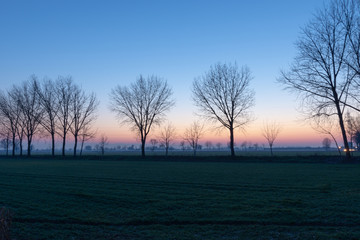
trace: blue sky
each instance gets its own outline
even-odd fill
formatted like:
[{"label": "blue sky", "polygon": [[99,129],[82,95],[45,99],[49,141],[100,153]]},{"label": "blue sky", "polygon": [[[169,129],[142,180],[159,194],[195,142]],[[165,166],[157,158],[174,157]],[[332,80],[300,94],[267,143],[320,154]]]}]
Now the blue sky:
[{"label": "blue sky", "polygon": [[[135,140],[128,128],[119,126],[118,122],[108,108],[109,102],[108,96],[112,88],[119,84],[128,85],[141,74],[148,75],[154,74],[166,78],[173,89],[176,105],[168,115],[169,120],[178,128],[179,133],[196,118],[194,114],[196,110],[191,101],[191,87],[193,79],[207,71],[212,64],[219,62],[236,62],[240,65],[247,65],[251,70],[254,77],[252,85],[256,93],[256,105],[253,110],[256,119],[248,128],[246,133],[237,132],[236,141],[266,142],[262,139],[260,128],[264,121],[275,120],[285,125],[278,141],[283,145],[318,145],[324,136],[320,136],[299,121],[301,117],[296,110],[297,104],[296,97],[283,90],[276,80],[281,69],[286,69],[296,54],[295,43],[303,26],[309,21],[317,9],[323,6],[323,0],[310,0],[298,1],[294,0],[200,1],[86,1],[34,0],[30,1],[0,0],[0,27],[1,35],[0,54],[0,74],[1,90],[28,79],[31,74],[35,74],[41,78],[45,76],[56,79],[59,75],[71,75],[86,91],[95,91],[101,103],[96,127],[115,141]],[[227,141],[227,133],[216,133],[209,131],[208,136],[214,139]]]}]

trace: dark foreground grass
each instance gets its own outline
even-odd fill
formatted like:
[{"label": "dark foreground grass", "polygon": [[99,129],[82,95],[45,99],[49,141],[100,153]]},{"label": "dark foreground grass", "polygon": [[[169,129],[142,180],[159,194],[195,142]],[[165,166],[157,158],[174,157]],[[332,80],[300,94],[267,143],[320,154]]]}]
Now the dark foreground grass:
[{"label": "dark foreground grass", "polygon": [[33,159],[0,159],[0,206],[8,206],[14,215],[11,234],[13,239],[21,240],[30,239],[196,239],[360,239],[360,164],[292,163],[275,163],[259,162],[255,163],[225,162],[200,162],[142,161],[50,160],[31,158]]}]

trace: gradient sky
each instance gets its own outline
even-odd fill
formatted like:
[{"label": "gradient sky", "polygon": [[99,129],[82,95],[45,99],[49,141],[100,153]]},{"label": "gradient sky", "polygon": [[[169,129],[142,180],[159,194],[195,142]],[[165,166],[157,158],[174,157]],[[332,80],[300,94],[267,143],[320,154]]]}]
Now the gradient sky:
[{"label": "gradient sky", "polygon": [[[109,1],[23,0],[0,0],[0,77],[1,89],[8,89],[13,84],[19,84],[33,74],[41,78],[45,76],[55,79],[60,75],[69,75],[88,92],[95,92],[101,102],[98,121],[96,123],[99,133],[105,133],[114,142],[136,142],[134,135],[127,127],[121,127],[113,114],[109,109],[109,92],[117,85],[128,85],[141,74],[146,76],[153,74],[165,78],[173,89],[176,104],[167,117],[177,127],[179,136],[195,118],[196,109],[191,102],[191,88],[193,79],[207,71],[212,64],[219,62],[236,62],[240,65],[247,65],[251,70],[254,78],[251,84],[256,93],[256,104],[253,110],[256,120],[243,132],[237,131],[235,141],[239,143],[246,141],[266,143],[260,132],[264,121],[277,121],[283,125],[283,129],[275,145],[282,146],[297,146],[320,145],[324,136],[318,134],[303,123],[301,115],[296,111],[298,104],[295,96],[283,90],[276,80],[281,69],[286,69],[296,54],[295,43],[299,35],[300,30],[311,18],[317,9],[323,6],[323,0],[293,0],[183,1],[168,0],[164,1]],[[205,138],[214,141],[228,142],[228,132],[219,133],[209,130]],[[156,136],[156,128],[151,137]]]}]

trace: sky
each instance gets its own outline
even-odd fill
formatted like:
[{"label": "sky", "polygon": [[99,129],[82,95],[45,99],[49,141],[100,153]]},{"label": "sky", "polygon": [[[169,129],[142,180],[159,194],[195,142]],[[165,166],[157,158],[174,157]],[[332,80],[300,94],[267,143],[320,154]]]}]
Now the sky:
[{"label": "sky", "polygon": [[[141,74],[145,76],[154,74],[167,80],[173,91],[176,104],[167,115],[167,119],[176,127],[179,138],[184,131],[197,117],[197,110],[191,99],[191,88],[194,78],[202,75],[215,63],[236,63],[240,66],[245,65],[250,68],[253,78],[251,85],[255,92],[256,103],[252,110],[255,120],[246,127],[245,131],[235,131],[235,143],[239,145],[243,141],[262,144],[266,142],[261,132],[264,122],[275,121],[282,125],[282,130],[274,146],[320,146],[324,135],[320,135],[303,122],[303,117],[297,110],[299,106],[296,96],[284,90],[282,86],[276,82],[281,70],[286,70],[296,55],[295,43],[299,36],[301,29],[324,4],[324,0],[239,0],[235,1],[219,0],[177,1],[173,0],[161,1],[120,0],[116,1],[70,0],[0,0],[0,89],[7,90],[14,84],[19,84],[33,74],[40,78],[47,77],[55,79],[59,76],[70,76],[87,92],[95,92],[100,102],[97,121],[94,125],[98,132],[107,135],[112,143],[136,143],[135,134],[129,130],[129,126],[122,126],[109,108],[109,94],[116,85],[128,86]],[[202,141],[209,140],[213,142],[228,142],[228,131],[214,131],[212,126],[206,125],[207,129]],[[153,129],[148,139],[157,137],[160,127]]]}]

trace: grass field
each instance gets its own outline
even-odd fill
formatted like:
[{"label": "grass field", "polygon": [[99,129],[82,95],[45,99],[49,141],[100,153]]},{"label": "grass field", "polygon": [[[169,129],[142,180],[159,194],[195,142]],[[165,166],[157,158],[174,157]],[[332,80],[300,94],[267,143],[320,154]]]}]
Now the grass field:
[{"label": "grass field", "polygon": [[2,158],[0,162],[0,206],[7,206],[13,213],[12,238],[17,240],[38,239],[193,239],[360,239],[360,164],[293,163],[237,162],[195,162],[147,161],[75,160],[47,160],[43,158],[19,159],[10,159]]}]

